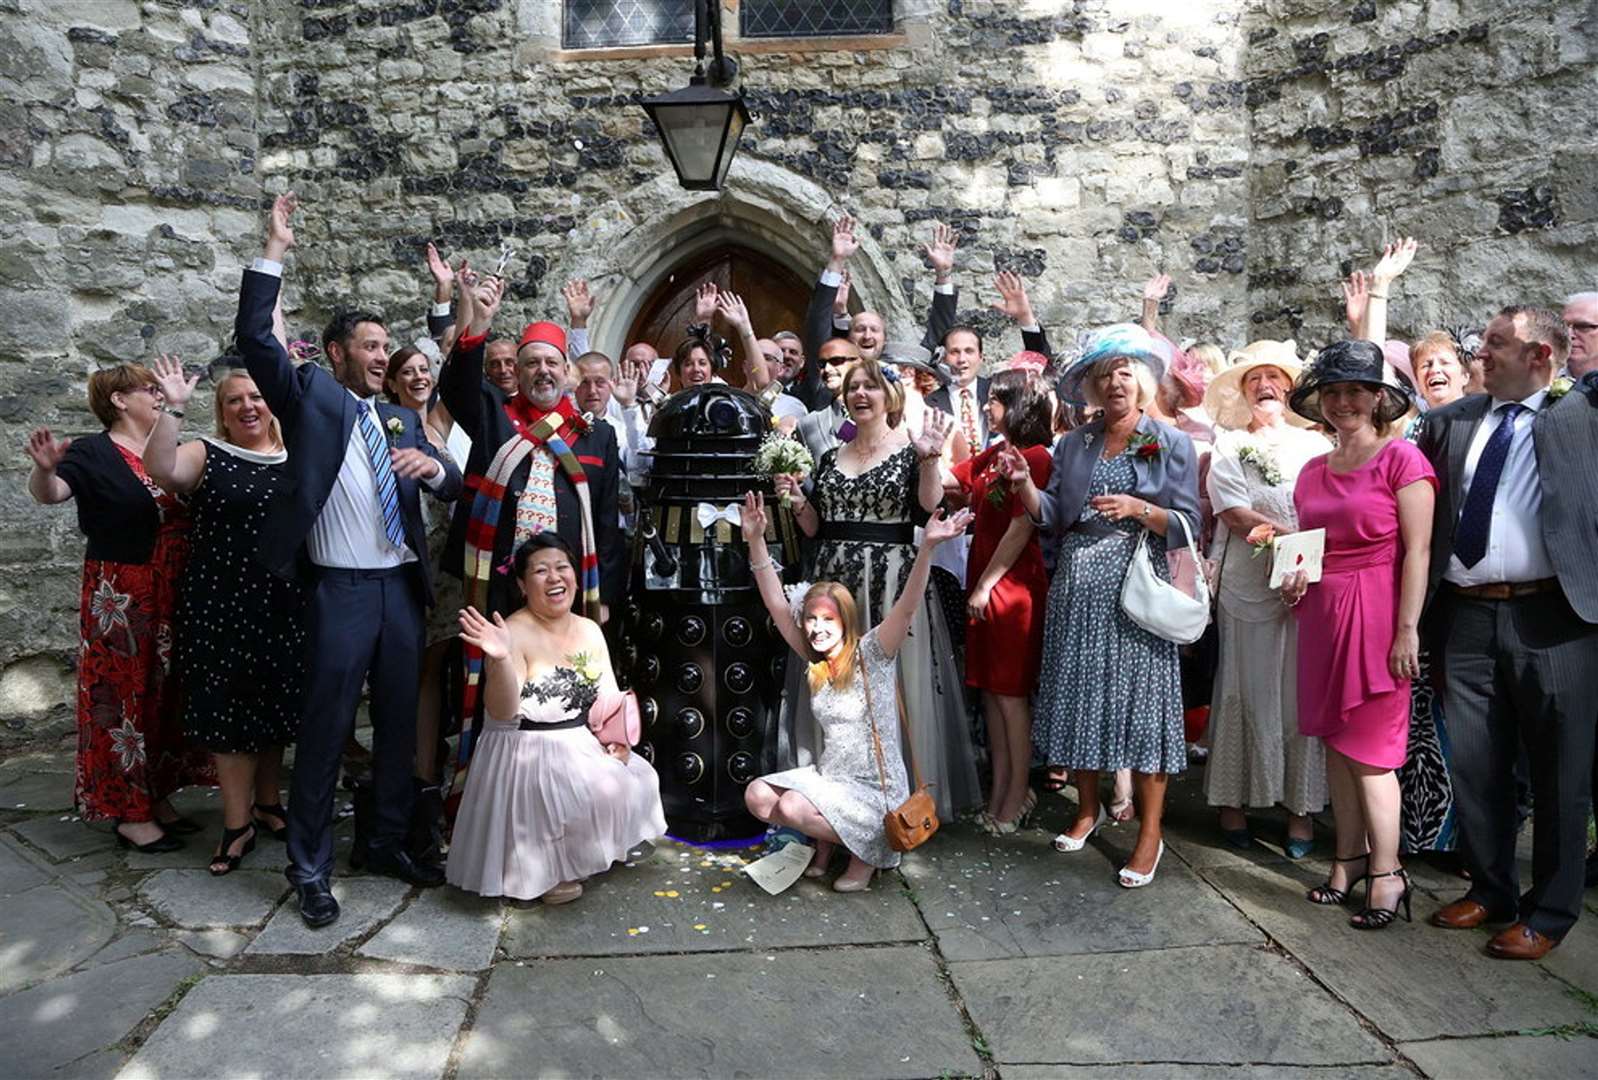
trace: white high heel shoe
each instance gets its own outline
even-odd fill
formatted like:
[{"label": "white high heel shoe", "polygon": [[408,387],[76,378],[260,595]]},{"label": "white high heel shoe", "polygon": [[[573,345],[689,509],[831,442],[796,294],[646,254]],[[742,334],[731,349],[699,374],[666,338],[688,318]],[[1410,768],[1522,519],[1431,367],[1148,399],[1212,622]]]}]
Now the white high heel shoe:
[{"label": "white high heel shoe", "polygon": [[1163,856],[1164,848],[1163,839],[1158,846],[1156,858],[1153,865],[1147,873],[1140,873],[1123,866],[1118,875],[1118,885],[1128,889],[1145,887],[1154,880],[1160,860]]},{"label": "white high heel shoe", "polygon": [[1079,851],[1086,845],[1089,840],[1105,823],[1108,818],[1102,802],[1098,809],[1097,815],[1090,830],[1081,838],[1073,838],[1067,832],[1056,835],[1052,842],[1055,850],[1067,853]]}]

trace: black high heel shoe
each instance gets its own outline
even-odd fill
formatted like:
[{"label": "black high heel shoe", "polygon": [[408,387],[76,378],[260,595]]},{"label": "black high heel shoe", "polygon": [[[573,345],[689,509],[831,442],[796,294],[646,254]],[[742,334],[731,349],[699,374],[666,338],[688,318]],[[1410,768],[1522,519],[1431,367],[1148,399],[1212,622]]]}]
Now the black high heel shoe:
[{"label": "black high heel shoe", "polygon": [[135,850],[145,854],[167,853],[180,850],[184,847],[184,842],[177,837],[165,832],[156,839],[142,844],[134,841],[120,831],[119,827],[114,831],[119,848]]},{"label": "black high heel shoe", "polygon": [[[237,829],[224,828],[221,845],[217,853],[213,855],[209,865],[209,871],[212,876],[223,876],[237,869],[243,857],[251,853],[256,845],[256,829],[253,822]],[[230,849],[247,831],[250,837],[239,854],[229,854]]]},{"label": "black high heel shoe", "polygon": [[[252,821],[259,829],[263,829],[276,840],[286,842],[288,834],[286,809],[280,802],[275,804],[267,804],[257,803],[253,804]],[[273,827],[263,820],[262,814],[277,818],[284,822],[283,826]]]},{"label": "black high heel shoe", "polygon": [[[1355,888],[1363,881],[1367,880],[1370,876],[1368,872],[1350,880],[1345,889],[1338,889],[1332,886],[1329,878],[1325,883],[1306,892],[1306,899],[1313,903],[1328,906],[1346,904]],[[1368,860],[1369,854],[1364,853],[1351,857],[1334,857],[1333,863],[1347,863]]]},{"label": "black high heel shoe", "polygon": [[[1363,930],[1383,930],[1394,921],[1401,904],[1406,922],[1412,922],[1411,906],[1412,884],[1405,870],[1401,867],[1387,872],[1367,875],[1367,905],[1349,919],[1351,927]],[[1404,890],[1392,908],[1377,908],[1369,906],[1369,894],[1375,880],[1396,876],[1404,881]]]}]

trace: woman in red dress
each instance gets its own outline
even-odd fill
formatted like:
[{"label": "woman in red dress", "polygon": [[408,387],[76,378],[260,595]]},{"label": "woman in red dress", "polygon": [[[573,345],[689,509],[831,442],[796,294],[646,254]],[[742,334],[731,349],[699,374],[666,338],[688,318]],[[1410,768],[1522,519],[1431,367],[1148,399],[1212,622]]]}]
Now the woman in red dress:
[{"label": "woman in red dress", "polygon": [[1041,660],[1047,575],[1032,521],[998,468],[998,452],[1007,444],[1021,451],[1040,490],[1048,484],[1051,465],[1052,404],[1047,383],[1038,374],[1012,369],[993,376],[986,405],[989,430],[1000,436],[989,448],[953,467],[958,490],[950,490],[951,498],[971,505],[976,515],[967,567],[966,685],[983,690],[992,776],[990,798],[980,824],[992,835],[1011,835],[1036,805],[1036,795],[1027,787],[1032,748],[1029,697],[1037,683]]},{"label": "woman in red dress", "polygon": [[89,406],[106,429],[98,435],[58,441],[43,427],[32,432],[27,448],[34,465],[27,484],[38,502],[53,505],[76,498],[79,524],[87,539],[81,596],[77,712],[76,802],[85,821],[114,820],[119,844],[155,853],[182,847],[177,835],[200,831],[198,825],[177,814],[167,797],[185,784],[209,780],[204,754],[183,748],[179,718],[179,684],[172,671],[173,617],[188,552],[188,515],[179,500],[161,491],[143,470],[142,450],[165,402],[153,374],[141,365],[121,364],[92,374],[88,385]]}]

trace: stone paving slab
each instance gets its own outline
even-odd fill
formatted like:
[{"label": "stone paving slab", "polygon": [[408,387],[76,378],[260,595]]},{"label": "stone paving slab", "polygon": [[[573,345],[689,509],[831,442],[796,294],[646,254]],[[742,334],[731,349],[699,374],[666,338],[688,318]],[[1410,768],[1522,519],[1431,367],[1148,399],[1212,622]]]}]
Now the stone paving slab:
[{"label": "stone paving slab", "polygon": [[198,931],[179,931],[173,937],[198,954],[222,960],[229,959],[243,951],[249,940],[243,935],[233,931],[221,929]]},{"label": "stone paving slab", "polygon": [[103,948],[119,930],[116,917],[108,906],[75,890],[48,883],[7,898],[0,908],[0,994],[67,972]]},{"label": "stone paving slab", "polygon": [[453,971],[479,971],[492,963],[504,922],[504,912],[500,901],[474,896],[448,887],[426,890],[376,935],[357,950],[357,955]]},{"label": "stone paving slab", "polygon": [[0,811],[17,809],[42,812],[61,812],[73,809],[75,781],[71,754],[64,756],[33,756],[7,761],[0,768]]},{"label": "stone paving slab", "polygon": [[0,896],[11,896],[28,890],[49,880],[48,875],[34,860],[30,853],[26,853],[14,840],[0,832]]},{"label": "stone paving slab", "polygon": [[1341,1005],[1281,955],[1261,948],[1231,945],[1074,957],[1067,967],[1051,958],[950,963],[952,980],[999,1063],[1119,1063],[1160,1062],[1314,1065],[1390,1063],[1393,1056]]},{"label": "stone paving slab", "polygon": [[965,1037],[959,1016],[943,989],[931,953],[919,946],[559,960],[496,967],[467,1043],[458,1076],[468,1078],[518,1075],[635,1077],[890,1078],[982,1073],[981,1063]]},{"label": "stone paving slab", "polygon": [[1563,1080],[1598,1077],[1598,1037],[1561,1038],[1551,1035],[1445,1040],[1403,1043],[1399,1049],[1412,1059],[1427,1076],[1450,1080],[1463,1077],[1502,1077],[1525,1076],[1557,1077]]},{"label": "stone paving slab", "polygon": [[151,875],[139,884],[139,894],[144,903],[170,922],[184,929],[202,929],[257,926],[265,920],[288,891],[289,885],[280,874],[241,869],[220,877],[213,877],[207,870],[167,869]]},{"label": "stone paving slab", "polygon": [[116,845],[114,832],[108,825],[86,823],[69,815],[38,816],[13,827],[13,831],[29,843],[45,852],[52,860],[59,861],[113,849]]},{"label": "stone paving slab", "polygon": [[0,1062],[12,1063],[5,1071],[16,1076],[18,1063],[26,1062],[26,1074],[37,1076],[117,1043],[172,994],[183,980],[204,970],[200,961],[182,949],[174,949],[100,966],[0,999]]},{"label": "stone paving slab", "polygon": [[1488,931],[1445,931],[1424,922],[1433,905],[1423,900],[1415,906],[1415,923],[1399,921],[1379,932],[1360,931],[1348,926],[1349,908],[1320,907],[1303,900],[1304,891],[1323,879],[1319,871],[1286,863],[1271,867],[1229,867],[1205,871],[1206,876],[1341,998],[1395,1041],[1492,1033],[1586,1020],[1591,1017],[1564,985],[1534,964],[1495,961],[1482,954]]},{"label": "stone paving slab", "polygon": [[[1558,946],[1549,953],[1539,964],[1544,969],[1589,993],[1598,995],[1598,915],[1588,914],[1582,917]],[[1598,1014],[1590,1018],[1598,1023]]]},{"label": "stone paving slab", "polygon": [[668,842],[631,865],[619,865],[585,883],[585,895],[574,903],[550,908],[538,903],[512,905],[503,946],[511,957],[715,951],[730,949],[891,943],[925,940],[926,929],[895,873],[878,877],[866,893],[836,894],[825,884],[803,879],[781,895],[771,897],[741,873],[739,859],[754,857],[758,852],[712,853]]},{"label": "stone paving slab", "polygon": [[1402,1065],[1336,1066],[1297,1067],[1274,1065],[1223,1065],[1156,1064],[1150,1065],[1022,1065],[1006,1064],[1002,1071],[1004,1080],[1177,1080],[1415,1080],[1415,1073]]},{"label": "stone paving slab", "polygon": [[[1064,855],[1051,849],[1052,828],[1031,829],[998,840],[986,837],[967,824],[946,827],[932,843],[906,856],[902,869],[928,926],[935,932],[944,956],[951,961],[1070,954],[1225,943],[1262,944],[1263,935],[1169,851],[1161,863],[1154,887],[1128,891],[1117,884],[1114,876],[1130,851],[1136,834],[1126,827],[1103,833],[1082,851]],[[1064,814],[1054,826],[1066,827]]]},{"label": "stone paving slab", "polygon": [[120,1075],[125,1080],[163,1080],[205,1076],[297,1080],[318,1077],[436,1078],[441,1077],[475,983],[465,976],[365,974],[357,975],[212,975],[196,985],[142,1046]]},{"label": "stone paving slab", "polygon": [[411,887],[402,882],[387,878],[334,879],[333,892],[341,907],[340,918],[333,924],[314,930],[306,926],[300,916],[295,896],[290,895],[246,950],[246,955],[273,954],[323,954],[368,933],[398,910]]}]

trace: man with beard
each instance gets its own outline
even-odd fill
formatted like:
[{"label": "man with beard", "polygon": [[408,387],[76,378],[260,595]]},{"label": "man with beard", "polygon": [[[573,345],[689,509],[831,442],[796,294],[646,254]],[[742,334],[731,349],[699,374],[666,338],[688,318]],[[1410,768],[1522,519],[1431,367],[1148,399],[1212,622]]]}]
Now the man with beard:
[{"label": "man with beard", "polygon": [[388,331],[375,313],[346,313],[335,317],[324,332],[323,347],[334,374],[313,363],[294,365],[271,327],[286,256],[296,241],[290,221],[298,202],[291,192],[274,200],[262,256],[244,273],[235,330],[249,372],[280,424],[289,451],[287,492],[272,507],[262,526],[258,557],[273,573],[302,580],[310,587],[307,646],[310,661],[288,810],[288,878],[295,887],[302,920],[315,929],[339,918],[339,906],[331,891],[333,804],[342,750],[352,730],[363,683],[371,684],[375,821],[363,853],[369,869],[422,887],[442,884],[442,870],[413,860],[405,845],[412,807],[418,683],[423,647],[425,608],[433,601],[418,490],[424,485],[445,501],[461,492],[460,472],[432,448],[414,411],[380,401],[388,362]]},{"label": "man with beard", "polygon": [[[520,544],[538,532],[554,529],[578,556],[582,613],[603,623],[624,592],[626,549],[615,514],[607,511],[618,504],[619,453],[615,430],[608,424],[589,424],[567,396],[566,333],[554,323],[534,322],[522,330],[516,355],[518,394],[513,397],[480,374],[484,340],[503,297],[503,281],[489,278],[463,283],[460,298],[461,335],[439,378],[439,392],[455,419],[473,439],[466,469],[469,498],[463,500],[450,530],[445,569],[462,577],[466,603],[488,616],[512,614],[523,603],[511,574],[500,572]],[[467,655],[463,716],[477,716],[481,655]]]}]

